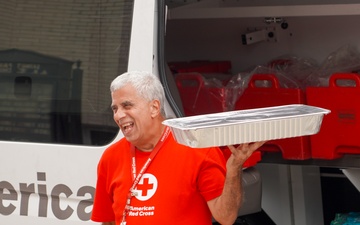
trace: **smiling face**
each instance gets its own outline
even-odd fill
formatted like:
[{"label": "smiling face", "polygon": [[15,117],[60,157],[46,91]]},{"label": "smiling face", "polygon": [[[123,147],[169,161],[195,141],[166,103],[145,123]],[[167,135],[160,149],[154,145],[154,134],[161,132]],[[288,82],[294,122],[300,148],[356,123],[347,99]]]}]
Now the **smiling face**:
[{"label": "smiling face", "polygon": [[121,130],[127,140],[137,147],[141,149],[152,149],[153,143],[154,141],[156,145],[157,140],[154,140],[154,135],[158,133],[156,129],[158,126],[157,119],[159,115],[159,101],[155,100],[149,101],[140,96],[136,90],[132,85],[128,84],[123,87],[111,93],[112,101],[113,118]]}]

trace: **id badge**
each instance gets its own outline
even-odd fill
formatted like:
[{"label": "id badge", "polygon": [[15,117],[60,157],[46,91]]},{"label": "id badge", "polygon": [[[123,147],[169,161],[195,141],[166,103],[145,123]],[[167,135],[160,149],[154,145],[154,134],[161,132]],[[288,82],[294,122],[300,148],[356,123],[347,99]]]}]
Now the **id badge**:
[{"label": "id badge", "polygon": [[126,225],[126,222],[121,222],[120,225]]}]

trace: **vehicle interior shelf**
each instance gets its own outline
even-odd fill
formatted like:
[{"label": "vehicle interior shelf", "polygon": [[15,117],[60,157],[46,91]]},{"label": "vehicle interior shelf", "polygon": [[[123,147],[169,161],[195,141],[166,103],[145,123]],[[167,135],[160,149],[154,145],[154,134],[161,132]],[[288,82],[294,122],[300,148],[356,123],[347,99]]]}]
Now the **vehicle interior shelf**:
[{"label": "vehicle interior shelf", "polygon": [[212,4],[208,2],[201,2],[182,6],[171,9],[169,13],[169,19],[199,19],[222,18],[240,18],[263,17],[290,17],[323,16],[343,16],[360,15],[360,4],[356,3],[342,4],[326,4],[304,5],[293,5],[259,6],[245,6],[231,7],[217,1],[213,1]]}]

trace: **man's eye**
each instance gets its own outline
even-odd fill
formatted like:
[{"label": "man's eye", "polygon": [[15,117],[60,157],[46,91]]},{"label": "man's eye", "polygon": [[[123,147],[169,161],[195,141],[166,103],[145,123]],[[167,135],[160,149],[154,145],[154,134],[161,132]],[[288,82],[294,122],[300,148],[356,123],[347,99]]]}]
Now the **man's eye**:
[{"label": "man's eye", "polygon": [[122,105],[122,107],[126,109],[129,109],[134,105],[130,102],[124,102]]}]

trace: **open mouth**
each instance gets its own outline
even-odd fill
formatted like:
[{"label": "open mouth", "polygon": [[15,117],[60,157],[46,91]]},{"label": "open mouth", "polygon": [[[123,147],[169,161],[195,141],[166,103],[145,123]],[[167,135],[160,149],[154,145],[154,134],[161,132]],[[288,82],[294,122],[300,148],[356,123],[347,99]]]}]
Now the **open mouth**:
[{"label": "open mouth", "polygon": [[128,123],[124,123],[126,124],[121,125],[122,130],[124,134],[124,135],[130,132],[134,126],[134,123],[130,122]]}]

